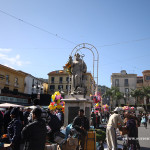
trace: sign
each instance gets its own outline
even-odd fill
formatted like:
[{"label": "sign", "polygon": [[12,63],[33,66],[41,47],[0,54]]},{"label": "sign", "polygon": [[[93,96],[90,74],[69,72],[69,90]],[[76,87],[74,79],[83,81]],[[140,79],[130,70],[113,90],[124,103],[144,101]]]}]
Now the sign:
[{"label": "sign", "polygon": [[28,101],[29,100],[20,98],[10,97],[4,96],[0,96],[0,102],[6,102],[19,103],[28,103]]}]

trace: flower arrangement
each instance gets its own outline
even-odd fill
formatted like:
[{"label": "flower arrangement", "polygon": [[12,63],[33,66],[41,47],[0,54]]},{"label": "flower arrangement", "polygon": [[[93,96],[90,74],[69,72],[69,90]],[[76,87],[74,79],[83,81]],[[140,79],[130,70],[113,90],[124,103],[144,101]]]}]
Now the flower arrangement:
[{"label": "flower arrangement", "polygon": [[72,75],[72,66],[71,68],[72,61],[72,57],[70,55],[69,60],[65,65],[67,69],[67,72],[70,74],[68,75]]}]

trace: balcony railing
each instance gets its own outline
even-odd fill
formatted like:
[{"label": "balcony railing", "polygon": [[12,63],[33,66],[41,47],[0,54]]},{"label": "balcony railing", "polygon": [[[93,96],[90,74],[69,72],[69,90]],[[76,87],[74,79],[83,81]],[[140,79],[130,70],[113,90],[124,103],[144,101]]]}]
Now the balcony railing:
[{"label": "balcony railing", "polygon": [[124,83],[124,86],[129,86],[129,84],[128,83]]}]

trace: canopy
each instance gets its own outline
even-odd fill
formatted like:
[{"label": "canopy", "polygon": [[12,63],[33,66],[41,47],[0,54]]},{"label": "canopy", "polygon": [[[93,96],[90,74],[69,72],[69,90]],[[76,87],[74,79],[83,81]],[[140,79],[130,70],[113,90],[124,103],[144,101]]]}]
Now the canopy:
[{"label": "canopy", "polygon": [[0,103],[0,108],[4,108],[15,107],[23,107],[25,106],[15,104],[7,103],[2,103],[1,105]]},{"label": "canopy", "polygon": [[142,107],[137,107],[137,110],[140,111],[144,111],[144,108]]}]

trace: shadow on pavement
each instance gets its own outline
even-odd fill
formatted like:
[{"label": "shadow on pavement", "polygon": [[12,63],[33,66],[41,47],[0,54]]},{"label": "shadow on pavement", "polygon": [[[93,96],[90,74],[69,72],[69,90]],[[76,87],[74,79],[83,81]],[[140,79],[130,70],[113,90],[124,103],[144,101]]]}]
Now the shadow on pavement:
[{"label": "shadow on pavement", "polygon": [[150,150],[150,148],[145,147],[141,147],[141,149],[139,150]]}]

